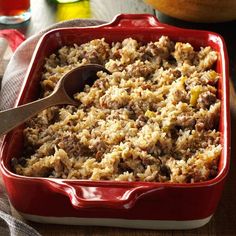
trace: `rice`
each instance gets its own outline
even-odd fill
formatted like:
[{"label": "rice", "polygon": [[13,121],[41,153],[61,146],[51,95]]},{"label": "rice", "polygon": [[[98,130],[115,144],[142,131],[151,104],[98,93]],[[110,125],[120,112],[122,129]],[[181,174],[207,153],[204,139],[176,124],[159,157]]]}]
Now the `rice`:
[{"label": "rice", "polygon": [[128,38],[110,45],[103,39],[96,39],[82,45],[64,46],[45,60],[44,70],[41,82],[43,96],[49,95],[53,90],[57,82],[65,73],[78,66],[93,63],[102,64],[110,71],[111,76],[102,71],[98,72],[99,79],[91,86],[86,85],[83,91],[75,94],[75,98],[79,103],[78,107],[72,106],[54,106],[43,111],[27,122],[24,132],[24,153],[20,159],[12,158],[12,165],[15,172],[20,175],[72,179],[167,182],[182,183],[190,183],[208,180],[216,176],[219,157],[221,153],[220,134],[218,127],[221,102],[217,97],[217,82],[220,76],[214,69],[214,65],[217,60],[217,53],[209,47],[200,48],[197,52],[190,43],[172,42],[167,36],[162,36],[158,41],[144,44],[132,38]]}]

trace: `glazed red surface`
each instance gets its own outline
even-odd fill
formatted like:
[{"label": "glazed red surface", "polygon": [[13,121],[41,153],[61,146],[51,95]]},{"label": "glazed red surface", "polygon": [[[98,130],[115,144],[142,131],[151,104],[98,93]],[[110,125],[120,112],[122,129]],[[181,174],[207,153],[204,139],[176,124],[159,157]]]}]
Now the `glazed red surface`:
[{"label": "glazed red surface", "polygon": [[219,202],[229,167],[230,133],[228,70],[228,61],[226,48],[223,39],[218,34],[206,31],[188,30],[174,27],[159,23],[153,15],[120,15],[111,23],[103,26],[84,28],[69,28],[52,30],[43,36],[36,48],[23,86],[16,105],[22,104],[33,100],[38,97],[41,73],[45,58],[59,48],[65,45],[79,44],[84,43],[96,38],[105,38],[107,42],[120,41],[127,37],[131,37],[143,42],[158,40],[161,35],[168,35],[172,41],[190,42],[196,49],[202,46],[210,46],[220,54],[216,66],[216,71],[221,74],[218,86],[218,96],[222,102],[220,118],[221,143],[223,148],[219,163],[219,172],[216,178],[201,183],[187,184],[159,183],[129,182],[101,181],[69,180],[38,178],[20,176],[11,172],[10,162],[12,157],[20,157],[23,146],[22,126],[14,130],[5,137],[1,152],[1,168],[5,185],[11,202],[17,210],[24,213],[43,216],[73,217],[117,218],[155,220],[191,220],[204,218],[213,214]]}]

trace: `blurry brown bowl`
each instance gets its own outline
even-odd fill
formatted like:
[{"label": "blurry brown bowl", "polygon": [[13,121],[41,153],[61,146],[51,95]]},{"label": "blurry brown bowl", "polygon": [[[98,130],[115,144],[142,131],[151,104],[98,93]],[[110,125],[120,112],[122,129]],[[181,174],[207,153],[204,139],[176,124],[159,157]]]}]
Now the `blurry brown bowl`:
[{"label": "blurry brown bowl", "polygon": [[187,21],[206,23],[224,22],[234,20],[236,20],[236,0],[224,0],[226,1],[218,0],[143,0],[147,3],[159,11],[169,16],[179,19]]}]

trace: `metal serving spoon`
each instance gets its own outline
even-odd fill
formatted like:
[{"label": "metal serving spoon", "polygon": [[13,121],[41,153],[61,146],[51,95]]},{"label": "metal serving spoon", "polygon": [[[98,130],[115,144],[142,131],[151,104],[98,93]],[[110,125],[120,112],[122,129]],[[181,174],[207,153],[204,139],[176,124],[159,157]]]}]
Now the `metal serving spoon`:
[{"label": "metal serving spoon", "polygon": [[73,105],[78,105],[78,101],[74,100],[73,95],[79,91],[83,90],[85,84],[92,85],[97,78],[97,71],[103,71],[109,74],[111,73],[101,65],[95,64],[90,64],[88,65],[84,65],[76,68],[70,71],[63,76],[58,82],[54,91],[50,95],[46,97],[21,106],[3,111],[0,112],[0,135],[4,134],[21,124],[39,112],[49,107],[56,105],[68,104]]}]

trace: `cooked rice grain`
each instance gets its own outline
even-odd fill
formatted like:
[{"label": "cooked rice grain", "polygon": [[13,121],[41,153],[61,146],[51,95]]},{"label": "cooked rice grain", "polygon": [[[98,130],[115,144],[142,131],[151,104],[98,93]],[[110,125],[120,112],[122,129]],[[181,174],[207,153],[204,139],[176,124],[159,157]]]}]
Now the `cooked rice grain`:
[{"label": "cooked rice grain", "polygon": [[18,161],[14,161],[13,167],[16,173],[21,175],[76,179],[129,181],[146,181],[188,183],[203,181],[213,178],[217,173],[218,161],[221,153],[220,136],[218,125],[220,110],[220,102],[217,96],[217,82],[220,75],[214,71],[214,65],[217,59],[217,53],[209,47],[201,48],[197,52],[190,43],[172,42],[167,36],[162,36],[158,41],[145,44],[131,38],[110,45],[103,39],[96,39],[81,45],[65,46],[46,59],[41,82],[44,97],[52,92],[57,82],[65,73],[78,66],[90,63],[96,63],[101,64],[111,71],[111,76],[103,72],[98,72],[99,79],[91,87],[87,85],[82,92],[76,93],[75,98],[81,104],[77,107],[69,106],[49,108],[40,113],[29,121],[24,131],[25,143],[25,153]]}]

